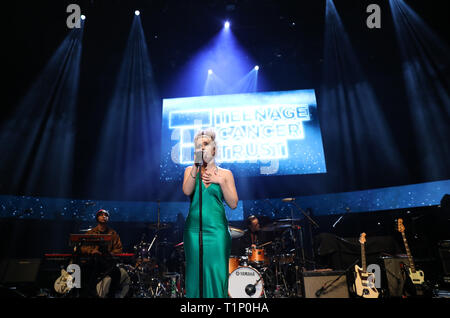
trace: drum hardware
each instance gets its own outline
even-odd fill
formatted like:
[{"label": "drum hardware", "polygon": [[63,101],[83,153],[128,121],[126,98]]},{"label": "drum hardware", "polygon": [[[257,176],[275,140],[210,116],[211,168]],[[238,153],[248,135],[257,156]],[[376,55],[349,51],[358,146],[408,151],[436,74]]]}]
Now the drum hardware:
[{"label": "drum hardware", "polygon": [[181,282],[181,275],[178,273],[172,273],[168,272],[163,274],[164,277],[170,279],[168,280],[170,281],[166,282],[167,290],[167,296],[171,298],[179,298],[183,297]]},{"label": "drum hardware", "polygon": [[[169,244],[168,242],[157,242],[158,237],[159,235],[157,230],[151,242],[151,243],[144,242],[145,233],[140,241],[141,242],[134,246],[135,253],[137,257],[133,272],[131,272],[135,280],[132,279],[132,288],[135,294],[135,297],[143,298],[158,297],[166,290],[160,276],[160,263],[158,260],[157,255],[158,246]],[[151,257],[152,247],[155,253],[155,258]],[[163,227],[158,223],[159,230]]]},{"label": "drum hardware", "polygon": [[[309,216],[311,210],[309,208],[309,213],[305,213],[296,203],[294,198],[286,198],[281,200],[284,202],[289,202],[293,204],[296,208],[299,212],[300,211],[304,218],[308,220],[309,231],[311,242],[313,242],[312,237],[312,229],[318,229],[321,227],[311,218],[310,214]],[[313,265],[313,269],[315,269],[315,262],[307,260],[306,259],[304,253],[303,238],[303,234],[301,226],[300,228],[299,226],[300,234],[301,247],[303,267],[306,267],[306,262],[308,262],[312,264]],[[294,225],[294,224],[293,210],[291,206],[291,224]],[[314,250],[315,249],[311,248],[312,256],[314,260]]]},{"label": "drum hardware", "polygon": [[[284,273],[281,269],[278,261],[276,264],[275,262],[275,278],[276,282],[275,287],[275,293],[274,291],[275,297],[280,297],[287,293],[288,289]],[[282,283],[283,284],[282,286],[280,285],[279,276]],[[283,285],[284,289],[282,287]]]},{"label": "drum hardware", "polygon": [[[150,294],[152,298],[157,298],[163,296],[161,295],[167,291],[163,284],[159,279],[153,278],[152,280],[153,284],[149,287]],[[157,286],[152,286],[152,285],[156,285]]]},{"label": "drum hardware", "polygon": [[154,230],[158,231],[170,228],[172,226],[168,223],[150,223],[147,227],[152,230]]},{"label": "drum hardware", "polygon": [[137,268],[131,265],[125,264],[118,264],[117,266],[125,270],[130,278],[130,287],[129,285],[130,290],[128,293],[131,297],[142,298],[147,298],[151,297],[147,287],[146,286],[144,281],[145,273],[140,272],[139,268]]}]

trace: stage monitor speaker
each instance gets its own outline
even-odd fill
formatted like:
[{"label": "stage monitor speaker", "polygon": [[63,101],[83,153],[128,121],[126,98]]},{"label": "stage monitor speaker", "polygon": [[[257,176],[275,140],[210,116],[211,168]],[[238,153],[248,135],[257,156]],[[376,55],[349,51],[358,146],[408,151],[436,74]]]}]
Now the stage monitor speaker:
[{"label": "stage monitor speaker", "polygon": [[12,284],[35,283],[37,278],[41,262],[41,259],[11,259],[7,260],[4,260],[2,265],[3,269],[3,273],[0,282],[6,285]]},{"label": "stage monitor speaker", "polygon": [[[345,298],[349,298],[349,292],[346,273],[342,271],[327,271],[323,272],[311,271],[303,272],[304,292],[305,298]],[[334,283],[328,288],[318,297],[316,296],[316,292],[322,287],[326,284],[327,286],[334,281]],[[342,274],[341,278],[339,276]]]}]

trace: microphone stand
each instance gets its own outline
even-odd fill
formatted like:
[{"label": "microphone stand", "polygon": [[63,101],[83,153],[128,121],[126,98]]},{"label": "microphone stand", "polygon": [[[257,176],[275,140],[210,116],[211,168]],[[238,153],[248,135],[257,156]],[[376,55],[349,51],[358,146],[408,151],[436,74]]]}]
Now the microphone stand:
[{"label": "microphone stand", "polygon": [[[199,183],[199,297],[203,299],[203,242],[202,221],[202,168],[201,170],[202,164],[198,165]],[[203,164],[203,150],[202,152],[202,162]]]},{"label": "microphone stand", "polygon": [[[319,225],[307,214],[297,205],[294,197],[291,201],[296,207],[305,217],[307,219],[308,219],[310,225],[312,224],[317,230],[319,227]],[[310,227],[310,235],[312,235],[312,230]],[[315,263],[314,262],[310,262],[314,264],[314,268],[315,267]],[[303,237],[303,232],[301,232],[300,233]],[[312,244],[313,244],[312,240],[311,243]],[[312,249],[314,248],[312,245]],[[303,239],[302,240],[303,242]],[[313,253],[314,255],[314,252]],[[305,264],[304,265],[305,267]]]}]

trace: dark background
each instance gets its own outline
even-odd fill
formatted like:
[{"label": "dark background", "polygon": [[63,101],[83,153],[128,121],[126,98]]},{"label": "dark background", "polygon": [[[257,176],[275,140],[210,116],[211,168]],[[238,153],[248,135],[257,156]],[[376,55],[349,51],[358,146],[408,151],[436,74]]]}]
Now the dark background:
[{"label": "dark background", "polygon": [[[178,86],[180,69],[219,32],[225,19],[232,21],[232,31],[241,46],[261,67],[259,74],[263,86],[258,89],[270,91],[312,88],[316,90],[327,169],[327,174],[241,178],[235,176],[240,199],[247,199],[341,192],[448,179],[450,175],[449,169],[442,171],[440,176],[432,176],[419,164],[424,155],[420,145],[412,137],[412,127],[401,69],[401,60],[388,1],[375,1],[381,8],[382,29],[370,29],[366,27],[366,7],[374,1],[334,1],[368,83],[372,87],[393,136],[393,141],[401,156],[395,165],[388,165],[376,148],[371,158],[359,158],[358,153],[350,154],[358,164],[352,171],[345,170],[339,142],[329,129],[326,104],[322,99],[321,85],[323,73],[325,1],[77,1],[87,18],[84,33],[76,124],[75,163],[71,191],[64,197],[112,200],[140,200],[145,201],[185,199],[179,183],[159,183],[159,159],[161,100],[150,106],[153,119],[151,130],[152,156],[147,164],[155,167],[145,177],[145,186],[131,196],[117,192],[113,194],[105,188],[92,189],[88,184],[93,172],[93,161],[98,149],[100,124],[105,116],[113,92],[135,9],[139,9],[154,75],[156,89],[160,98],[182,97],[186,90]],[[5,14],[7,24],[3,40],[6,58],[3,72],[7,85],[1,109],[2,119],[6,119],[24,95],[68,32],[66,25],[66,7],[71,1],[40,1],[36,2],[8,4]],[[448,25],[448,1],[406,1],[448,45],[450,37]],[[38,187],[25,191],[25,187],[11,188],[6,178],[0,178],[0,194],[55,196],[52,187]],[[137,166],[142,171],[149,167]],[[108,185],[108,175],[103,182]],[[354,182],[345,182],[352,177]],[[439,158],[446,162],[450,158]],[[367,177],[358,178],[362,173]]]}]

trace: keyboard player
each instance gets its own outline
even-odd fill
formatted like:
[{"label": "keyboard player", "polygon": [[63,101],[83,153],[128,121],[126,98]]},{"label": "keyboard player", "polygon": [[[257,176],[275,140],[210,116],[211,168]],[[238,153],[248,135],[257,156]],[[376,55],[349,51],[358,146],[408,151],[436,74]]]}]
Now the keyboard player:
[{"label": "keyboard player", "polygon": [[129,279],[128,274],[123,270],[119,269],[116,265],[116,261],[112,258],[112,254],[119,254],[123,252],[122,243],[117,232],[108,226],[109,214],[108,210],[100,209],[96,214],[96,218],[97,226],[85,234],[107,234],[111,235],[112,240],[105,244],[81,246],[81,252],[82,254],[91,256],[88,268],[90,278],[88,284],[90,291],[100,297],[124,297],[128,290],[126,284]]}]

